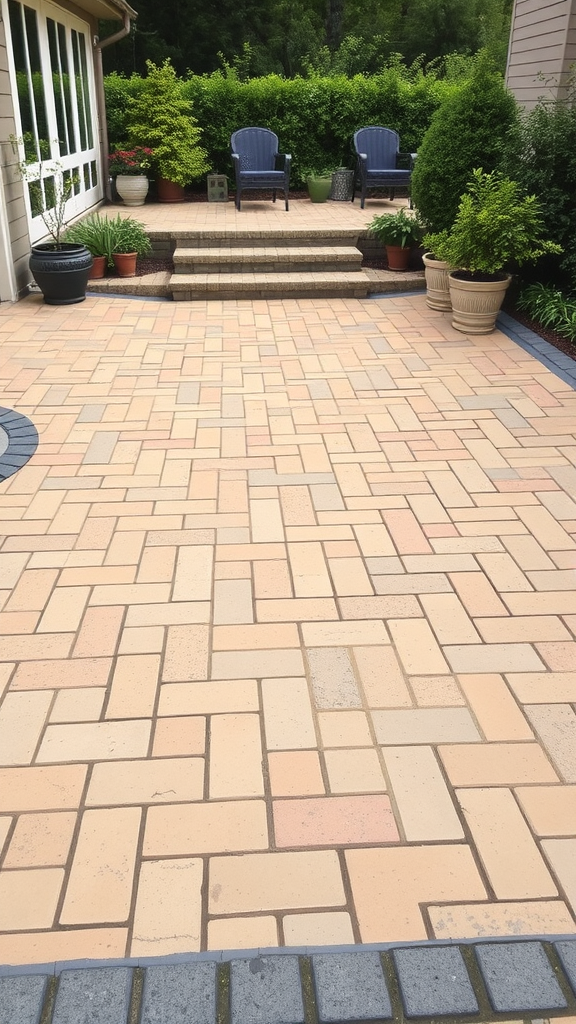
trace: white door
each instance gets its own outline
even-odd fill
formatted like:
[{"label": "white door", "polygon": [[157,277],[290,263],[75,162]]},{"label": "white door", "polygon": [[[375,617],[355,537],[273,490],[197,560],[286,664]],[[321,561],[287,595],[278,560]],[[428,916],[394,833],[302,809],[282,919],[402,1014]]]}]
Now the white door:
[{"label": "white door", "polygon": [[42,188],[32,185],[25,189],[32,243],[46,236],[47,230],[42,215],[42,206],[50,208],[52,194],[65,183],[70,194],[66,209],[67,220],[95,205],[104,195],[98,139],[90,25],[47,0],[2,0],[5,21],[18,136],[19,158],[28,162],[30,171],[41,170]]}]

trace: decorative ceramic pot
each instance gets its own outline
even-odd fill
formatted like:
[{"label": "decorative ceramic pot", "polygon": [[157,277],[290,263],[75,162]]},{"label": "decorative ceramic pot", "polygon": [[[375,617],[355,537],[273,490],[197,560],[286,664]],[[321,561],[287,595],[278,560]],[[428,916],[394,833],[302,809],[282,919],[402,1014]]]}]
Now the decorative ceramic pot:
[{"label": "decorative ceramic pot", "polygon": [[84,245],[73,243],[61,243],[57,249],[53,243],[42,243],[32,247],[29,263],[30,271],[43,294],[45,303],[53,305],[64,305],[78,303],[85,299],[88,278],[93,261],[92,255]]},{"label": "decorative ceramic pot", "polygon": [[185,196],[185,192],[183,186],[158,176],[156,180],[158,198],[160,202],[180,202],[184,200]]},{"label": "decorative ceramic pot", "polygon": [[409,266],[411,251],[411,247],[385,245],[389,271],[407,271]]},{"label": "decorative ceramic pot", "polygon": [[458,271],[449,273],[450,296],[453,314],[452,327],[466,334],[487,334],[494,331],[497,316],[512,278],[510,274],[503,274],[501,280],[491,281],[475,281],[460,277]]},{"label": "decorative ceramic pot", "polygon": [[148,177],[145,175],[117,175],[116,180],[116,190],[123,200],[125,205],[131,207],[144,205],[149,187]]},{"label": "decorative ceramic pot", "polygon": [[106,270],[107,257],[102,255],[95,255],[93,258],[93,264],[89,274],[89,280],[99,279],[104,278]]},{"label": "decorative ceramic pot", "polygon": [[326,202],[329,197],[332,186],[332,175],[324,177],[316,177],[312,176],[307,178],[307,187],[311,202],[316,203]]},{"label": "decorative ceramic pot", "polygon": [[441,311],[451,311],[451,306],[449,286],[449,276],[450,268],[448,263],[435,259],[430,252],[423,254],[422,258],[425,269],[425,277],[427,290],[426,301],[430,308]]},{"label": "decorative ceramic pot", "polygon": [[137,253],[113,253],[112,257],[115,267],[117,275],[121,277],[126,277],[135,276],[136,272]]}]

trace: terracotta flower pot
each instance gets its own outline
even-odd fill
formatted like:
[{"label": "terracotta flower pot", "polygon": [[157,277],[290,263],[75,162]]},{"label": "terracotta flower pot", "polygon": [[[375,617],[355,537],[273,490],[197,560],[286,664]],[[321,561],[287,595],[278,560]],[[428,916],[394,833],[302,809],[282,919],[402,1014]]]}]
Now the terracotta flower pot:
[{"label": "terracotta flower pot", "polygon": [[112,257],[115,266],[116,272],[120,277],[126,277],[135,276],[136,272],[137,253],[113,253]]},{"label": "terracotta flower pot", "polygon": [[122,175],[118,174],[116,178],[116,190],[123,200],[126,206],[139,206],[144,205],[145,199],[148,192],[149,184],[147,175]]},{"label": "terracotta flower pot", "polygon": [[89,280],[105,278],[107,257],[102,255],[95,255],[93,258],[93,264],[88,277]]},{"label": "terracotta flower pot", "polygon": [[185,196],[185,192],[183,186],[158,176],[156,180],[158,198],[160,202],[180,202],[184,200]]},{"label": "terracotta flower pot", "polygon": [[386,245],[386,251],[389,271],[407,271],[409,264],[411,251],[410,247]]}]

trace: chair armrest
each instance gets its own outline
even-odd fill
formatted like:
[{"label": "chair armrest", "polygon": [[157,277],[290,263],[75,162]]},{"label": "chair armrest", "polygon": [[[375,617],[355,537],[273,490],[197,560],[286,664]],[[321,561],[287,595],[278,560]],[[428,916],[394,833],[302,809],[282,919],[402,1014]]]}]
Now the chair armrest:
[{"label": "chair armrest", "polygon": [[285,171],[289,169],[291,161],[291,154],[280,154],[276,153],[275,156],[275,170],[281,170]]},{"label": "chair armrest", "polygon": [[367,161],[368,157],[366,153],[363,153],[357,152],[357,156],[359,161],[365,164]]},{"label": "chair armrest", "polygon": [[413,168],[417,153],[402,152],[398,152],[396,165],[399,169],[403,165],[408,165],[409,170]]}]

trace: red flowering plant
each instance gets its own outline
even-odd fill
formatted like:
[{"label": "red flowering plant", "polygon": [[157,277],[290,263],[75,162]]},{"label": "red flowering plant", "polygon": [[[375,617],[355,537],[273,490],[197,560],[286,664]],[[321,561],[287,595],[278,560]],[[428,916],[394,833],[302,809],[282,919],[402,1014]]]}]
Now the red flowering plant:
[{"label": "red flowering plant", "polygon": [[124,175],[139,175],[146,174],[152,165],[153,149],[146,147],[135,147],[134,149],[128,150],[117,150],[109,155],[109,172],[111,176]]}]

